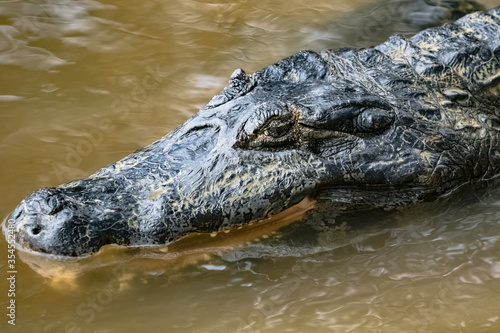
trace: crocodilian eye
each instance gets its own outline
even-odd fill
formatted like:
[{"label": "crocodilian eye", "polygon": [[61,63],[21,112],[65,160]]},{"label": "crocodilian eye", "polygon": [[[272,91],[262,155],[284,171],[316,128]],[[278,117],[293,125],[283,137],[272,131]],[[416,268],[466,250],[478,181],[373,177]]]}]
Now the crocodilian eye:
[{"label": "crocodilian eye", "polygon": [[257,149],[267,150],[271,149],[274,150],[287,147],[293,144],[296,140],[294,128],[295,120],[290,114],[285,116],[273,116],[269,118],[250,135],[243,132],[245,135],[240,137],[236,145],[238,148]]},{"label": "crocodilian eye", "polygon": [[279,117],[281,118],[274,118],[269,121],[266,125],[263,130],[263,134],[276,139],[286,136],[290,131],[292,127],[292,124],[289,118],[285,118]]}]

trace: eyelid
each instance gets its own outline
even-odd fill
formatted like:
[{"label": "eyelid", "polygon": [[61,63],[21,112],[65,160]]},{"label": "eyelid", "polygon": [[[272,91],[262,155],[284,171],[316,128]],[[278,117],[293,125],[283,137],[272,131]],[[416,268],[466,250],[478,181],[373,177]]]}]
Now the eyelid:
[{"label": "eyelid", "polygon": [[[256,111],[253,117],[249,118],[243,125],[240,131],[236,146],[241,148],[260,149],[264,150],[292,144],[295,140],[293,127],[297,120],[297,113],[291,104],[290,105],[283,103],[280,107],[269,109],[264,109]],[[268,132],[267,134],[268,126],[277,120],[280,120],[291,125],[290,126],[289,130],[283,135],[279,137],[271,137]]]},{"label": "eyelid", "polygon": [[281,117],[294,116],[287,104],[283,102],[277,102],[275,103],[266,103],[257,107],[257,109],[252,115],[242,126],[240,133],[245,137],[249,137],[253,135],[258,130],[267,124],[269,120],[275,117]]}]

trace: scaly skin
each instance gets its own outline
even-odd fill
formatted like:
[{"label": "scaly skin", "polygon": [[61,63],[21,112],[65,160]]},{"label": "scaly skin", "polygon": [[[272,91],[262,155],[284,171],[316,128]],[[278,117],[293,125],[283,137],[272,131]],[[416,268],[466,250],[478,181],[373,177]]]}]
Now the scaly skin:
[{"label": "scaly skin", "polygon": [[377,47],[362,50],[348,49],[319,52],[303,51],[251,75],[238,70],[232,75],[229,86],[187,122],[160,140],[87,178],[52,188],[41,189],[24,199],[11,215],[16,224],[17,241],[21,246],[35,251],[64,256],[83,256],[96,252],[104,244],[143,246],[169,243],[190,232],[215,232],[276,214],[308,197],[328,198],[336,209],[387,208],[436,197],[467,183],[496,177],[500,170],[499,97],[500,69],[500,7],[487,13],[479,12],[459,19],[456,23],[426,30],[409,39],[395,35]]}]

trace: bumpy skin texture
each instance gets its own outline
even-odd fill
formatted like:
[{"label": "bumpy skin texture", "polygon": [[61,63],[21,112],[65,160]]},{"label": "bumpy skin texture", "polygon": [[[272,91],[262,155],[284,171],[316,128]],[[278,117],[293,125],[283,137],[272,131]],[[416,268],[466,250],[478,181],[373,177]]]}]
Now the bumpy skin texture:
[{"label": "bumpy skin texture", "polygon": [[238,70],[232,75],[230,84],[195,116],[162,139],[85,179],[38,191],[25,198],[11,215],[16,222],[18,244],[33,250],[62,256],[82,256],[98,251],[103,244],[142,245],[167,244],[190,232],[213,232],[273,215],[299,202],[307,196],[329,198],[337,209],[355,209],[371,207],[391,207],[438,196],[466,183],[496,177],[500,170],[499,97],[500,69],[500,6],[488,13],[478,12],[460,19],[456,23],[426,30],[409,39],[396,35],[377,47],[362,50],[348,49],[319,52],[303,51],[251,75]]}]

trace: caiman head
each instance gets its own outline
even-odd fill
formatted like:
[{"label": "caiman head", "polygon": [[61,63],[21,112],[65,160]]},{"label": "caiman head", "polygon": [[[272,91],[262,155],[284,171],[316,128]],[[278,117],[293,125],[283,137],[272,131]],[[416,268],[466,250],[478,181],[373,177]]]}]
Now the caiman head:
[{"label": "caiman head", "polygon": [[[251,75],[238,70],[232,75],[229,85],[196,115],[162,139],[114,164],[100,170],[88,178],[37,191],[24,199],[11,215],[15,225],[17,241],[22,247],[45,253],[64,256],[84,256],[98,251],[105,244],[141,246],[167,244],[190,232],[215,232],[271,216],[296,204],[307,197],[328,199],[336,209],[388,208],[435,196],[447,192],[468,181],[492,174],[493,154],[498,166],[498,144],[491,142],[494,113],[487,98],[473,97],[468,83],[442,68],[438,74],[432,64],[409,64],[405,55],[397,62],[390,52],[403,43],[410,44],[406,39],[395,37],[384,45],[374,49],[329,51],[318,53],[303,51]],[[418,50],[414,45],[413,56],[418,57]]]}]

